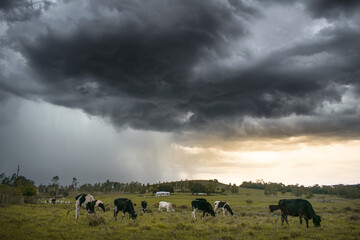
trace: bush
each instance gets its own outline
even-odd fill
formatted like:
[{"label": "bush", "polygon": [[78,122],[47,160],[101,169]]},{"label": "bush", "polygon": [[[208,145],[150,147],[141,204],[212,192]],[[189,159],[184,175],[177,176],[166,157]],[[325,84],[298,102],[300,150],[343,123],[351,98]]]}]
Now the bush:
[{"label": "bush", "polygon": [[15,204],[22,203],[22,200],[21,193],[18,189],[14,187],[10,187],[2,184],[0,184],[0,204]]},{"label": "bush", "polygon": [[350,215],[348,218],[348,220],[353,221],[355,221],[360,220],[360,216],[358,215]]},{"label": "bush", "polygon": [[35,186],[31,185],[22,185],[18,187],[21,192],[23,196],[35,196],[36,194],[36,190]]},{"label": "bush", "polygon": [[254,201],[252,199],[248,199],[244,201],[247,203],[250,204]]},{"label": "bush", "polygon": [[312,192],[308,192],[306,195],[306,198],[309,199],[313,197],[314,196]]},{"label": "bush", "polygon": [[37,198],[32,196],[24,196],[24,203],[28,203],[33,204],[37,203]]},{"label": "bush", "polygon": [[98,214],[89,214],[87,218],[87,223],[88,221],[89,226],[97,226],[101,224],[105,223],[105,219],[102,215]]}]

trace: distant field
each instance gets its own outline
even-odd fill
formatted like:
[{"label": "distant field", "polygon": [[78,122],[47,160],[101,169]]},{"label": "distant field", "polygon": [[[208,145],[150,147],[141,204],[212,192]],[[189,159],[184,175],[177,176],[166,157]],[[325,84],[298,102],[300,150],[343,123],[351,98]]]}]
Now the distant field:
[{"label": "distant field", "polygon": [[[105,219],[105,223],[91,228],[87,222],[88,213],[81,209],[79,219],[75,220],[75,204],[73,196],[64,200],[70,200],[72,204],[60,204],[52,205],[43,203],[33,204],[14,205],[0,209],[0,239],[104,239],[360,239],[360,200],[348,200],[330,196],[315,195],[310,201],[316,212],[322,217],[321,228],[315,228],[310,220],[308,230],[304,222],[301,226],[297,217],[289,217],[289,226],[281,226],[281,218],[269,213],[268,204],[276,204],[280,198],[295,198],[289,195],[265,196],[261,190],[240,189],[240,194],[204,196],[212,203],[217,200],[224,200],[229,202],[236,216],[225,216],[221,213],[214,218],[210,217],[201,218],[201,213],[197,211],[197,219],[191,219],[191,201],[195,196],[188,194],[174,194],[168,197],[156,197],[148,195],[94,195],[96,199],[104,200],[105,206],[111,210],[101,214]],[[118,197],[128,197],[138,205],[134,208],[140,213],[135,221],[131,220],[126,216],[122,222],[120,213],[117,221],[113,221],[113,200]],[[162,200],[171,202],[176,205],[176,213],[158,212],[154,205]],[[145,214],[140,212],[140,200],[146,200],[151,211]],[[253,203],[245,203],[250,199]]]}]

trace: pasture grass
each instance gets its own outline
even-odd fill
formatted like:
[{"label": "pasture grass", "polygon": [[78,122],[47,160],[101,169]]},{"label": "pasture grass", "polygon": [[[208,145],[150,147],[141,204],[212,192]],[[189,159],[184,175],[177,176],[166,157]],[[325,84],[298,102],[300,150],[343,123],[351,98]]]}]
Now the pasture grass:
[{"label": "pasture grass", "polygon": [[[265,196],[262,191],[242,188],[239,194],[204,196],[211,203],[217,200],[224,200],[229,202],[234,212],[234,216],[225,215],[221,212],[214,218],[210,216],[201,219],[201,212],[196,213],[197,218],[193,219],[191,215],[191,202],[196,196],[189,194],[175,194],[164,197],[156,197],[149,195],[128,194],[110,195],[93,195],[97,199],[102,200],[110,211],[97,213],[96,216],[90,215],[85,210],[80,210],[80,216],[78,220],[75,219],[75,202],[73,197],[64,200],[70,200],[72,204],[60,204],[52,205],[45,203],[14,205],[0,208],[0,239],[149,239],[216,239],[220,240],[243,239],[360,239],[360,200],[348,200],[331,196],[320,196],[316,195],[310,200],[317,214],[322,216],[321,228],[315,228],[310,220],[308,230],[304,221],[300,226],[298,217],[288,217],[289,225],[281,226],[281,220],[279,212],[269,213],[268,205],[277,203],[280,198],[294,198],[293,196],[280,194],[276,196]],[[123,221],[121,211],[116,222],[113,217],[113,200],[119,197],[128,197],[136,204],[135,209],[139,214],[135,221],[129,218],[127,213]],[[176,205],[175,212],[159,212],[155,206],[160,201],[169,201]],[[149,211],[144,214],[140,209],[140,203],[143,199],[147,201]]]}]

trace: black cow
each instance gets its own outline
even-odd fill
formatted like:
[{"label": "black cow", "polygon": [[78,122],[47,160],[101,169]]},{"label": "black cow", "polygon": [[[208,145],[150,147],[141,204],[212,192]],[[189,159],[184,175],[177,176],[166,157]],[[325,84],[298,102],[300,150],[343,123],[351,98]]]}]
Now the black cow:
[{"label": "black cow", "polygon": [[306,222],[307,229],[308,227],[308,221],[309,219],[313,219],[313,223],[315,227],[319,227],[320,226],[321,218],[320,216],[316,214],[311,204],[311,203],[306,200],[302,199],[281,199],[283,200],[279,200],[278,204],[281,210],[282,224],[283,226],[284,221],[284,219],[288,225],[287,215],[294,216],[299,216],[300,222],[301,225],[302,223],[303,216]]},{"label": "black cow", "polygon": [[214,212],[211,204],[204,199],[196,199],[191,203],[192,205],[192,210],[193,208],[192,215],[195,219],[196,218],[195,214],[196,210],[203,211],[203,215],[202,218],[204,217],[206,213],[208,213],[215,217],[215,212]]},{"label": "black cow", "polygon": [[141,207],[144,213],[147,211],[147,202],[145,201],[141,201]]},{"label": "black cow", "polygon": [[95,213],[94,209],[96,203],[93,196],[89,194],[79,194],[75,197],[76,203],[76,209],[75,218],[77,219],[79,215],[79,212],[80,208],[83,208],[87,210],[89,214],[90,213]]},{"label": "black cow", "polygon": [[280,206],[278,205],[269,205],[270,212],[273,212],[280,209]]},{"label": "black cow", "polygon": [[133,204],[131,200],[126,198],[119,198],[114,200],[114,219],[117,220],[117,215],[119,211],[122,211],[123,213],[122,220],[124,217],[126,212],[130,213],[129,214],[129,219],[130,217],[135,220],[137,216],[137,214],[134,209]]}]

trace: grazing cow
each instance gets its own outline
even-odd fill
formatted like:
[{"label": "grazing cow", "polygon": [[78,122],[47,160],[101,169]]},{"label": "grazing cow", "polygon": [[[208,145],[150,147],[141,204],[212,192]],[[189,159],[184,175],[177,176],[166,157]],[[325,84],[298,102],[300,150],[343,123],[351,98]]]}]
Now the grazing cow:
[{"label": "grazing cow", "polygon": [[311,203],[306,200],[302,199],[289,199],[291,200],[281,199],[283,200],[279,200],[278,204],[281,210],[282,224],[283,226],[284,221],[284,219],[288,225],[287,215],[294,216],[299,216],[300,222],[301,225],[302,223],[303,216],[306,222],[307,229],[308,227],[308,221],[309,219],[313,219],[313,223],[315,227],[316,227],[320,226],[321,218],[320,216],[316,214],[311,204]]},{"label": "grazing cow", "polygon": [[269,205],[270,212],[273,212],[280,209],[280,206],[278,205]]},{"label": "grazing cow", "polygon": [[166,209],[168,213],[169,212],[173,212],[175,211],[170,202],[161,201],[160,203],[159,201],[159,207],[158,211],[161,211],[161,209]]},{"label": "grazing cow", "polygon": [[227,203],[229,202],[223,201],[215,201],[214,206],[214,211],[216,214],[218,210],[222,209],[223,210],[223,214],[224,216],[226,211],[230,213],[232,215],[234,215],[232,209],[231,209],[229,204]]},{"label": "grazing cow", "polygon": [[208,201],[204,198],[197,198],[194,200],[198,201],[202,201],[206,202]]},{"label": "grazing cow", "polygon": [[79,212],[80,208],[86,209],[88,212],[89,213],[95,213],[94,209],[96,202],[95,204],[94,198],[92,195],[88,194],[79,194],[75,197],[76,203],[76,207],[75,218],[77,219],[79,215]]},{"label": "grazing cow", "polygon": [[104,203],[100,200],[94,200],[95,202],[95,206],[94,207],[98,209],[98,213],[99,212],[101,208],[103,211],[104,212],[105,212],[105,208]]},{"label": "grazing cow", "polygon": [[137,216],[137,214],[134,209],[133,204],[131,200],[126,198],[119,198],[114,200],[114,220],[117,220],[117,215],[119,211],[122,211],[123,213],[122,219],[124,219],[125,213],[128,212],[129,214],[129,219],[130,217],[135,220]]},{"label": "grazing cow", "polygon": [[56,202],[56,197],[51,197],[53,198],[50,198],[49,202],[52,204],[55,204]]},{"label": "grazing cow", "polygon": [[141,207],[144,213],[147,211],[147,202],[145,201],[141,201]]},{"label": "grazing cow", "polygon": [[211,204],[204,199],[196,199],[191,203],[192,205],[192,210],[193,208],[192,214],[193,218],[196,218],[195,214],[196,210],[203,211],[203,215],[202,218],[204,217],[206,213],[208,213],[215,217],[215,212],[214,212],[212,207]]}]

